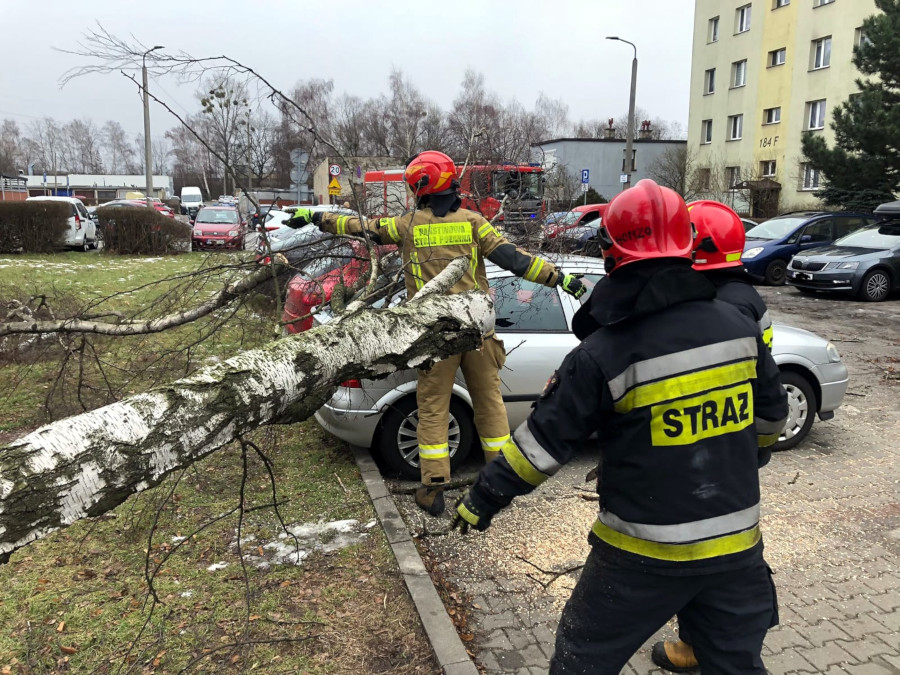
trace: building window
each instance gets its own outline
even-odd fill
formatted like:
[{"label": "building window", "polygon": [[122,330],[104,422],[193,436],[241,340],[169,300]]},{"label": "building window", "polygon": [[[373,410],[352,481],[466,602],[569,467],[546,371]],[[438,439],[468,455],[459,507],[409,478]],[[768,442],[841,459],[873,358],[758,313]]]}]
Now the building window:
[{"label": "building window", "polygon": [[747,59],[732,63],[732,88],[742,87],[746,85],[747,65]]},{"label": "building window", "polygon": [[737,34],[746,32],[750,30],[751,20],[751,5],[748,4],[736,9],[736,22],[735,33]]},{"label": "building window", "polygon": [[717,16],[709,20],[708,25],[708,43],[713,43],[718,41],[719,37],[719,17]]},{"label": "building window", "polygon": [[810,163],[802,163],[803,173],[803,190],[815,190],[820,188],[820,172],[818,169],[814,169]]},{"label": "building window", "polygon": [[730,141],[741,140],[742,136],[743,114],[739,115],[729,116],[728,120],[729,126],[729,135],[728,140]]},{"label": "building window", "polygon": [[768,160],[760,162],[760,173],[762,177],[767,178],[774,178],[776,175],[776,160]]},{"label": "building window", "polygon": [[834,3],[834,0],[814,0],[813,8],[818,7],[825,5]]},{"label": "building window", "polygon": [[741,181],[740,172],[740,166],[733,166],[731,167],[726,167],[725,172],[727,185],[726,186],[729,190],[734,188]]},{"label": "building window", "polygon": [[830,67],[832,39],[829,35],[828,37],[823,38],[812,41],[811,58],[811,69],[814,70]]},{"label": "building window", "polygon": [[702,121],[701,140],[701,144],[710,144],[712,141],[712,122],[714,122],[711,119]]},{"label": "building window", "polygon": [[867,45],[871,44],[871,40],[867,37],[864,31],[863,27],[858,27],[855,32],[854,46],[858,48]]},{"label": "building window", "polygon": [[781,120],[781,107],[773,107],[775,108],[764,109],[764,118],[763,125],[778,124]]},{"label": "building window", "polygon": [[807,130],[817,130],[824,129],[825,123],[826,99],[812,101],[807,103]]},{"label": "building window", "polygon": [[775,9],[786,6],[790,4],[790,0],[774,0],[774,4],[773,9]]},{"label": "building window", "polygon": [[705,94],[711,94],[715,92],[715,82],[716,68],[705,70],[704,91]]},{"label": "building window", "polygon": [[777,66],[784,65],[786,61],[786,48],[781,48],[776,50],[770,51],[768,57],[768,61],[769,67],[773,67]]},{"label": "building window", "polygon": [[697,181],[699,190],[709,190],[711,185],[711,168],[700,168],[698,170]]}]

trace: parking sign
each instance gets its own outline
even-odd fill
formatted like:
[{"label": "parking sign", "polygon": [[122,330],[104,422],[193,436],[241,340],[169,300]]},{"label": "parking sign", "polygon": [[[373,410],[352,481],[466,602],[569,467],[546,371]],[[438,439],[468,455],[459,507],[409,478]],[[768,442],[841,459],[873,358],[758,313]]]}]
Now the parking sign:
[{"label": "parking sign", "polygon": [[583,169],[581,173],[581,183],[584,184],[589,184],[589,169]]}]

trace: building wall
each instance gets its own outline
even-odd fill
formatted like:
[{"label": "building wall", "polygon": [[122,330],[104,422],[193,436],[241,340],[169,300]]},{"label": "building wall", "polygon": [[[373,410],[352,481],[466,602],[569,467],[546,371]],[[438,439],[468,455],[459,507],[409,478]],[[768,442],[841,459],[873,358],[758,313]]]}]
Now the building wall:
[{"label": "building wall", "polygon": [[[860,75],[851,61],[858,28],[865,18],[876,11],[874,0],[839,0],[817,7],[814,0],[790,0],[790,4],[775,9],[775,0],[695,0],[688,148],[697,155],[696,165],[724,177],[725,167],[740,167],[742,180],[761,179],[761,162],[771,160],[776,162],[775,180],[781,184],[779,210],[818,206],[815,190],[803,189],[803,161],[800,139],[804,133],[823,133],[830,144],[835,136],[830,128],[832,110],[856,91],[855,80]],[[812,41],[827,36],[832,38],[830,67],[817,70],[811,68]],[[825,130],[806,132],[808,116],[807,102],[826,99]],[[732,63],[747,58],[747,85],[737,88],[731,87]],[[736,10],[747,4],[751,4],[751,23],[749,31],[735,35]],[[743,114],[742,140],[728,140],[728,117]],[[719,41],[710,43],[708,39],[709,19],[720,16]],[[704,94],[706,70],[716,68],[716,91],[711,94]],[[764,109],[781,107],[781,121],[774,124],[764,124]],[[709,119],[713,120],[712,143],[701,144],[702,122]],[[769,60],[770,51],[786,48],[785,65],[771,66]]]},{"label": "building wall", "polygon": [[[359,199],[364,197],[362,189],[365,172],[369,170],[380,170],[392,168],[403,168],[403,161],[395,158],[374,156],[364,157],[346,157],[346,163],[339,158],[333,157],[324,159],[315,169],[313,173],[313,192],[319,204],[353,202],[353,188],[357,188]],[[328,171],[331,164],[339,164],[342,168],[342,172],[338,179],[341,189],[341,194],[336,196],[329,195],[328,188],[331,178]]]},{"label": "building wall", "polygon": [[[621,178],[626,141],[618,139],[556,139],[537,144],[534,149],[535,160],[544,162],[545,169],[556,164],[563,166],[570,175],[579,179],[582,169],[590,169],[590,186],[605,198],[610,199],[622,190]],[[635,155],[635,170],[632,176],[632,185],[642,178],[648,178],[648,168],[666,151],[684,145],[686,141],[660,141],[635,139],[634,143]]]}]

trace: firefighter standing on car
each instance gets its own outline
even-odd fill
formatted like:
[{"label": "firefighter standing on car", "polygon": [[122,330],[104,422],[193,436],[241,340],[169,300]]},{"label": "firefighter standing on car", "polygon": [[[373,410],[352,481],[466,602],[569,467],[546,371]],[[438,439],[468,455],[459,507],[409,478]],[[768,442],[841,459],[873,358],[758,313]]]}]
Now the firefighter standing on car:
[{"label": "firefighter standing on car", "polygon": [[[739,216],[728,206],[719,202],[703,200],[688,204],[690,219],[697,232],[694,245],[694,269],[700,272],[717,287],[717,299],[733,305],[756,322],[765,344],[771,351],[773,336],[773,327],[767,307],[744,270],[741,258],[745,243],[745,229]],[[659,641],[652,646],[651,659],[657,665],[673,672],[693,672],[699,665],[693,650],[691,634],[679,623],[679,641]],[[763,455],[760,463],[766,463],[769,459]]]},{"label": "firefighter standing on car", "polygon": [[783,427],[788,409],[778,370],[754,322],[733,306],[715,299],[716,287],[692,268],[693,235],[687,206],[676,193],[646,179],[612,199],[599,230],[609,276],[595,287],[590,300],[577,313],[576,334],[584,340],[564,360],[529,416],[497,459],[483,468],[472,487],[457,504],[456,527],[482,529],[516,496],[531,492],[570,460],[593,432],[604,438],[598,483],[600,511],[589,536],[592,550],[560,621],[550,673],[617,675],[644,641],[676,614],[690,633],[701,669],[709,673],[766,673],[760,656],[764,635],[778,621],[775,589],[762,553],[758,467]]},{"label": "firefighter standing on car", "polygon": [[[345,215],[312,213],[300,208],[288,224],[296,227],[312,221],[324,231],[339,235],[358,233],[365,229],[380,244],[399,244],[404,264],[407,297],[411,297],[458,256],[466,256],[470,261],[469,269],[449,292],[458,293],[475,289],[488,290],[485,259],[530,281],[550,287],[560,286],[567,292],[578,297],[587,290],[578,278],[562,273],[552,264],[518,248],[504,238],[478,213],[460,208],[459,184],[453,159],[440,152],[426,151],[413,158],[405,170],[404,179],[416,199],[416,209],[399,217],[367,220]],[[445,507],[443,492],[451,474],[448,438],[449,409],[456,370],[461,368],[473,403],[474,421],[488,463],[511,441],[507,413],[501,396],[499,372],[506,359],[504,345],[491,331],[480,350],[467,352],[435,363],[430,369],[418,371],[417,393],[418,415],[417,433],[422,486],[415,494],[416,503],[432,515],[441,515]]]}]

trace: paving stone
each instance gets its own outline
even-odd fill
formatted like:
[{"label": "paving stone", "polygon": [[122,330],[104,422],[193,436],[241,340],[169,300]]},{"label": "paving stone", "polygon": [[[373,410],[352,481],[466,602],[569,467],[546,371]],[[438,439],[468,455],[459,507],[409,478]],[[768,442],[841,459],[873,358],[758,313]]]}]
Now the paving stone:
[{"label": "paving stone", "polygon": [[811,606],[801,613],[805,622],[811,625],[815,625],[823,621],[839,619],[844,619],[844,614],[835,605],[829,602],[820,602]]},{"label": "paving stone", "polygon": [[817,668],[799,654],[797,649],[788,649],[770,658],[765,660],[765,665],[768,671],[774,675],[783,675],[787,673],[815,673],[819,672]]},{"label": "paving stone", "polygon": [[809,649],[796,649],[797,653],[804,659],[815,666],[815,672],[820,672],[833,665],[845,666],[847,664],[851,664],[858,663],[856,659],[835,642],[829,642],[822,646]]},{"label": "paving stone", "polygon": [[839,625],[842,630],[852,637],[857,639],[868,635],[885,634],[889,631],[883,624],[876,620],[872,614],[862,614],[857,617],[843,620]]},{"label": "paving stone", "polygon": [[530,645],[538,645],[538,641],[530,631],[510,629],[508,632],[508,639],[514,649],[523,649]]},{"label": "paving stone", "polygon": [[900,592],[894,592],[870,596],[870,601],[880,609],[887,613],[900,608]]},{"label": "paving stone", "polygon": [[515,671],[527,666],[525,659],[521,651],[517,650],[497,650],[492,652],[495,657],[500,668],[506,671]]},{"label": "paving stone", "polygon": [[890,573],[884,573],[879,576],[865,579],[863,579],[863,583],[877,593],[896,591],[900,586],[900,576]]},{"label": "paving stone", "polygon": [[874,638],[851,641],[836,640],[836,643],[853,656],[855,660],[861,663],[872,661],[874,657],[890,654],[892,650],[883,642],[873,637]]},{"label": "paving stone", "polygon": [[889,629],[894,632],[900,633],[900,611],[896,610],[888,613],[881,613],[874,616],[878,621],[883,624]]},{"label": "paving stone", "polygon": [[486,651],[479,654],[478,661],[486,672],[502,672],[500,665],[493,653],[489,651]]},{"label": "paving stone", "polygon": [[845,616],[852,617],[862,614],[881,611],[876,605],[874,605],[866,596],[860,595],[845,600],[833,601],[834,606],[844,612]]},{"label": "paving stone", "polygon": [[511,612],[506,612],[499,614],[487,615],[476,620],[476,624],[479,630],[491,632],[499,628],[511,628],[516,626],[517,622],[516,618]]},{"label": "paving stone", "polygon": [[807,648],[812,647],[819,647],[828,642],[840,639],[848,639],[848,634],[831,621],[823,621],[814,626],[798,627],[797,632],[812,644],[804,646]]},{"label": "paving stone", "polygon": [[479,642],[480,647],[484,649],[497,650],[512,650],[514,647],[506,634],[503,630],[498,629],[488,634],[487,638]]},{"label": "paving stone", "polygon": [[851,675],[897,675],[897,670],[884,664],[872,663],[868,663],[864,664],[846,666],[847,673]]},{"label": "paving stone", "polygon": [[770,653],[779,653],[787,649],[800,647],[807,648],[813,647],[813,644],[793,627],[789,626],[781,626],[777,628],[769,631],[765,639],[765,646],[770,647]]},{"label": "paving stone", "polygon": [[[859,595],[872,596],[871,588],[864,583],[862,579],[850,579],[836,583],[826,582],[823,586],[838,595],[839,597],[846,598]],[[813,587],[812,591],[815,592],[817,587]]]}]

